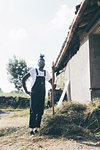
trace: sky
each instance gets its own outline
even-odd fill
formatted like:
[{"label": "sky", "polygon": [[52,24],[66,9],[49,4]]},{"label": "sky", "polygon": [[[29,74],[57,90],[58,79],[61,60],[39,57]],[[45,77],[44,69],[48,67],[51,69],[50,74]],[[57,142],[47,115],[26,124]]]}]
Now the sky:
[{"label": "sky", "polygon": [[[83,0],[28,0],[0,0],[0,53],[0,88],[1,88],[3,92],[10,92],[14,90],[14,86],[11,82],[10,84],[7,73],[7,65],[9,61],[9,59],[13,59],[14,54],[18,59],[24,59],[29,67],[33,67],[35,68],[39,66],[37,64],[40,54],[44,54],[45,56],[45,60],[46,64],[45,69],[49,71],[50,75],[51,75],[52,70],[51,69],[53,60],[55,62],[65,39],[69,30],[69,26],[70,26],[75,16],[75,6],[79,4]],[[50,88],[50,87],[47,82],[47,87]]]}]

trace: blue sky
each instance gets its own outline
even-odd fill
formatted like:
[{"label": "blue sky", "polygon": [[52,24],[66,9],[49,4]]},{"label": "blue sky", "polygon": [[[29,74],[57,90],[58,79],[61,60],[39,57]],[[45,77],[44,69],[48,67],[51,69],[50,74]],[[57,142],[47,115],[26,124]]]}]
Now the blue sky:
[{"label": "blue sky", "polygon": [[9,83],[6,66],[7,66],[9,59],[12,59],[14,55],[18,58],[20,58],[24,59],[27,63],[28,67],[37,67],[37,63],[39,56],[41,53],[45,55],[46,62],[46,66],[45,69],[46,69],[51,73],[52,60],[53,61],[55,61],[60,51],[62,45],[67,35],[68,29],[74,17],[75,7],[78,4],[80,4],[81,0],[69,0],[71,1],[65,0],[0,0],[0,53],[1,51],[0,58],[0,88],[5,92],[9,92],[13,90],[14,90],[14,88],[13,84]]}]

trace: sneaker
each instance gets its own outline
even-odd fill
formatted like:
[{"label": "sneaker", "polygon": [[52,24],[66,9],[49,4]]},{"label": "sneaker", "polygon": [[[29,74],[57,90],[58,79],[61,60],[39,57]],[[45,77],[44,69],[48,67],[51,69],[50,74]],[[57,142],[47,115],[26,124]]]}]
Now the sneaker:
[{"label": "sneaker", "polygon": [[35,135],[38,131],[37,128],[38,127],[34,128],[33,132],[34,132]]},{"label": "sneaker", "polygon": [[35,134],[33,130],[31,131],[30,132],[30,138],[34,136]]}]

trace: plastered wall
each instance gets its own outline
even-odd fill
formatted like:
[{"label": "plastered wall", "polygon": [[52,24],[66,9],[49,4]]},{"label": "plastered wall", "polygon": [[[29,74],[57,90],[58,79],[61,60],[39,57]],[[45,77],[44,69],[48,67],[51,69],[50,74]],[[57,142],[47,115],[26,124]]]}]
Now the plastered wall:
[{"label": "plastered wall", "polygon": [[91,99],[91,93],[89,89],[90,89],[90,65],[89,54],[90,56],[89,51],[89,41],[88,37],[89,36],[85,37],[81,44],[79,51],[76,53],[68,63],[66,67],[65,75],[65,79],[70,81],[70,85],[71,97],[72,101],[77,101],[83,103],[89,102]]}]

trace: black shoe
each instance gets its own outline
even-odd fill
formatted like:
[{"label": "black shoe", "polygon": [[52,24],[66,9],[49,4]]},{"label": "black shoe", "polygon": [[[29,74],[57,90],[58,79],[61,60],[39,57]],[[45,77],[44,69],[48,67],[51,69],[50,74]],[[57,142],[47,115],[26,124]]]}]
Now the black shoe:
[{"label": "black shoe", "polygon": [[30,131],[30,137],[33,137],[35,134],[36,133],[32,131],[34,130]]}]

